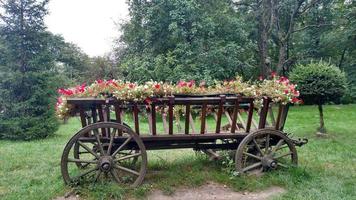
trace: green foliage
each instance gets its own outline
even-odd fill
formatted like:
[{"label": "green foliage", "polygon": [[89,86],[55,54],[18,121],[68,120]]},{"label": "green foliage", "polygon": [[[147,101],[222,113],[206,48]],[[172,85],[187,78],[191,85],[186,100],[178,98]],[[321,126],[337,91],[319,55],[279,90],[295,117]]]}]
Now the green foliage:
[{"label": "green foliage", "polygon": [[188,79],[203,80],[210,82],[214,79],[229,79],[234,77],[237,73],[245,75],[250,75],[254,73],[255,68],[250,66],[254,62],[251,55],[252,47],[253,46],[244,29],[241,21],[228,0],[216,1],[211,0],[207,1],[199,0],[176,0],[170,1],[159,0],[155,1],[129,1],[131,20],[122,26],[123,34],[118,45],[126,44],[125,52],[122,56],[119,65],[124,71],[124,75],[128,80],[142,82],[151,79],[176,82],[181,79]]},{"label": "green foliage", "polygon": [[58,80],[55,74],[54,61],[54,57],[48,41],[50,34],[45,31],[43,19],[47,12],[46,7],[47,1],[37,2],[33,0],[25,0],[17,1],[9,0],[0,3],[4,11],[4,15],[0,15],[0,19],[4,24],[0,30],[0,35],[2,43],[6,49],[5,59],[2,63],[2,72],[0,75],[0,138],[13,139],[22,139],[26,140],[36,138],[43,138],[54,133],[58,126],[57,121],[54,115],[55,89]]},{"label": "green foliage", "polygon": [[333,65],[323,61],[318,62],[312,62],[308,64],[304,65],[299,65],[291,72],[290,77],[291,81],[297,84],[297,88],[301,94],[301,98],[308,104],[316,104],[321,105],[328,102],[338,102],[345,92],[346,86],[346,78],[344,73],[339,69]]}]

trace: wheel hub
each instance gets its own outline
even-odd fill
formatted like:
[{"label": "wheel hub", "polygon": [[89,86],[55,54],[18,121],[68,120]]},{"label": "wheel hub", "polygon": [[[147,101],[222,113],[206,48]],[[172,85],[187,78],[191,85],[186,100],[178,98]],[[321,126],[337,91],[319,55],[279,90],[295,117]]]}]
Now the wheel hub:
[{"label": "wheel hub", "polygon": [[109,172],[112,168],[113,164],[113,161],[111,157],[109,156],[104,156],[100,158],[98,166],[99,167],[101,171],[105,172]]},{"label": "wheel hub", "polygon": [[264,168],[268,168],[273,169],[277,168],[277,161],[272,158],[272,156],[266,155],[268,156],[264,156],[262,159],[262,165]]}]

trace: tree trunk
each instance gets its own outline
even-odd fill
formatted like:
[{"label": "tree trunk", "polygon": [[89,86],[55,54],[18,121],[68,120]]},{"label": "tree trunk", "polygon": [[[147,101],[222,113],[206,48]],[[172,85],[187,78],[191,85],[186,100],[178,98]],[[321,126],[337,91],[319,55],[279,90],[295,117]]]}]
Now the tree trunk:
[{"label": "tree trunk", "polygon": [[280,42],[279,47],[279,55],[278,59],[277,70],[278,74],[280,74],[284,76],[285,76],[287,70],[284,65],[286,61],[287,55],[287,47],[286,42]]},{"label": "tree trunk", "polygon": [[318,129],[319,132],[323,134],[327,133],[326,132],[326,130],[324,124],[324,120],[323,111],[322,104],[319,104],[318,107],[319,113],[320,123],[320,127]]}]

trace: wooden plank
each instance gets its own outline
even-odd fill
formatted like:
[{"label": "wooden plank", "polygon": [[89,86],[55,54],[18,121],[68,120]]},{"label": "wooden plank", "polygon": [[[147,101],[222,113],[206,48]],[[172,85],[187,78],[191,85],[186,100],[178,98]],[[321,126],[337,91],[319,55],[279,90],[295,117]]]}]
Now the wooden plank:
[{"label": "wooden plank", "polygon": [[174,101],[174,97],[170,96],[172,97],[169,97],[169,110],[168,108],[169,116],[169,122],[168,127],[169,131],[168,131],[170,136],[171,135],[173,134],[173,123],[174,115],[173,111]]},{"label": "wooden plank", "polygon": [[[80,116],[82,128],[83,126],[84,128],[87,124],[85,113],[84,109],[81,107],[79,108],[80,112]],[[84,137],[89,137],[89,133],[85,133]]]},{"label": "wooden plank", "polygon": [[186,105],[185,120],[185,134],[189,134],[189,128],[190,114],[190,104],[188,104]]},{"label": "wooden plank", "polygon": [[233,113],[231,125],[231,133],[235,133],[236,129],[237,127],[238,129],[236,122],[237,124],[237,118],[239,106],[239,102],[238,98],[235,102],[234,109],[233,108]]},{"label": "wooden plank", "polygon": [[268,98],[264,98],[263,101],[263,105],[259,116],[260,118],[258,128],[261,129],[266,127],[267,114],[268,112],[270,100]]},{"label": "wooden plank", "polygon": [[281,104],[280,103],[279,108],[277,118],[275,126],[275,129],[278,130],[280,129],[280,123],[281,119],[282,115],[281,117],[283,110],[283,105]]},{"label": "wooden plank", "polygon": [[[99,120],[100,122],[104,122],[105,121],[104,116],[103,110],[102,106],[104,105],[97,105],[98,114],[99,116]],[[105,128],[103,128],[101,129],[102,133],[102,136],[106,136],[106,132]]]},{"label": "wooden plank", "polygon": [[91,110],[93,121],[93,123],[96,123],[97,121],[97,113],[96,108],[94,105],[92,108],[91,106]]},{"label": "wooden plank", "polygon": [[274,126],[275,126],[275,122],[276,123],[274,114],[273,110],[273,106],[272,105],[274,104],[270,104],[268,114],[269,112],[269,117],[271,121],[271,125]]},{"label": "wooden plank", "polygon": [[152,130],[152,116],[150,111],[148,114],[147,112],[147,116],[149,128],[149,133],[153,135]]},{"label": "wooden plank", "polygon": [[167,117],[166,113],[162,110],[161,113],[163,125],[164,131],[166,133],[168,133],[167,121],[166,117]]},{"label": "wooden plank", "polygon": [[224,111],[226,118],[227,116],[228,121],[230,125],[231,128],[232,124],[232,120],[230,114],[226,109],[225,112]]},{"label": "wooden plank", "polygon": [[[115,112],[116,120],[117,123],[122,124],[122,120],[121,111],[120,104],[115,104],[114,107]],[[118,130],[118,136],[122,136],[122,131],[120,130]]]},{"label": "wooden plank", "polygon": [[252,100],[249,105],[248,114],[247,122],[246,127],[246,132],[249,133],[251,128],[252,119],[254,110],[254,104]]},{"label": "wooden plank", "polygon": [[240,114],[240,112],[237,113],[237,114],[239,121],[241,124],[244,130],[246,130],[246,123],[245,122]]},{"label": "wooden plank", "polygon": [[134,123],[136,135],[137,134],[139,135],[140,134],[139,125],[139,119],[138,115],[139,111],[138,106],[135,102],[135,104],[133,104],[133,113]]},{"label": "wooden plank", "polygon": [[189,120],[192,131],[193,134],[196,133],[195,125],[191,112],[189,115]]},{"label": "wooden plank", "polygon": [[223,110],[223,106],[225,102],[226,96],[224,95],[220,95],[220,100],[218,108],[217,118],[216,127],[216,133],[220,133],[221,126],[221,122]]},{"label": "wooden plank", "polygon": [[205,133],[206,125],[206,114],[207,104],[203,104],[202,106],[201,121],[201,129],[200,133],[203,134]]},{"label": "wooden plank", "polygon": [[156,128],[156,107],[154,103],[152,103],[151,106],[151,111],[152,127],[152,135],[156,135],[156,131],[157,133]]}]

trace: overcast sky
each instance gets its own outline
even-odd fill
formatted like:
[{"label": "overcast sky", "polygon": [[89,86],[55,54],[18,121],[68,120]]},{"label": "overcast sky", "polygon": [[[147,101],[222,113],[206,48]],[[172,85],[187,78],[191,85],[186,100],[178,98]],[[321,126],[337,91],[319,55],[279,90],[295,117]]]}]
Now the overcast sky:
[{"label": "overcast sky", "polygon": [[128,7],[125,0],[51,0],[49,4],[49,9],[50,13],[45,20],[50,31],[56,34],[60,34],[64,37],[66,41],[73,42],[83,49],[84,52],[91,56],[100,56],[110,51],[111,50],[112,40],[120,34],[115,24],[115,23],[123,20],[127,20],[128,16]]}]

